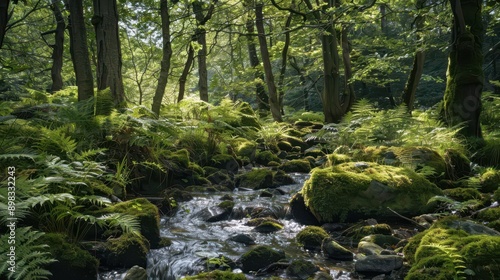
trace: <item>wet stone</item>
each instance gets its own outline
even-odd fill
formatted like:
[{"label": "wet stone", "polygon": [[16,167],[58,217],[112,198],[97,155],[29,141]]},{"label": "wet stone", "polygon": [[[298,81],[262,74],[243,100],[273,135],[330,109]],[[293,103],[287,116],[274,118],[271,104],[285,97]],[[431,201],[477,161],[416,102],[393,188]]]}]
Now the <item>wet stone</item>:
[{"label": "wet stone", "polygon": [[394,270],[400,269],[403,265],[403,258],[399,256],[393,255],[371,255],[357,261],[355,264],[355,271],[359,273],[388,273]]}]

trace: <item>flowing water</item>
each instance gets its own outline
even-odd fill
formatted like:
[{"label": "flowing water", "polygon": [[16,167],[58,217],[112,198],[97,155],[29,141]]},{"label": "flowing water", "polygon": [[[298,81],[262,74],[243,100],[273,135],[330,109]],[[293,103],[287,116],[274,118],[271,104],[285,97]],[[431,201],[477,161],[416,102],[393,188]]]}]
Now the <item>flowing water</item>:
[{"label": "flowing water", "polygon": [[[254,238],[256,244],[273,246],[273,248],[285,251],[288,260],[303,259],[309,260],[321,267],[327,268],[334,279],[351,279],[349,271],[353,262],[341,263],[326,259],[319,255],[305,251],[293,241],[296,235],[304,226],[297,223],[287,215],[287,207],[290,196],[299,191],[308,175],[304,174],[290,174],[295,180],[296,184],[281,186],[280,190],[284,191],[285,195],[275,195],[271,197],[260,197],[262,190],[252,191],[245,191],[237,190],[225,193],[194,193],[191,201],[180,203],[180,210],[172,217],[162,217],[161,222],[161,235],[170,238],[173,242],[171,246],[149,251],[147,270],[149,280],[172,280],[179,279],[183,276],[196,274],[203,268],[199,260],[204,257],[217,257],[221,255],[237,260],[242,254],[249,250],[249,247],[243,244],[227,240],[232,236],[239,234],[246,234]],[[259,207],[270,210],[284,226],[282,230],[272,233],[260,233],[253,231],[253,227],[244,225],[251,218],[232,218],[228,220],[210,223],[200,218],[200,213],[206,208],[215,206],[221,202],[221,197],[228,194],[234,198],[235,208],[243,211]],[[118,271],[101,274],[101,280],[109,280],[122,279],[126,273]],[[247,275],[248,279],[265,279],[271,276],[258,276]],[[285,279],[285,275],[280,275]]]}]

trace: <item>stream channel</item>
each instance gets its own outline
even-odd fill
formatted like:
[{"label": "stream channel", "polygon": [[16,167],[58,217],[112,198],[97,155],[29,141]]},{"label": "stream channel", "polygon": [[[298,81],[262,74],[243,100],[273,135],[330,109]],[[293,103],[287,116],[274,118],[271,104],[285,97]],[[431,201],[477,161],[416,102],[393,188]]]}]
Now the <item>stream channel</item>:
[{"label": "stream channel", "polygon": [[[198,274],[203,268],[199,259],[206,257],[216,257],[223,255],[235,261],[251,247],[244,244],[228,240],[232,236],[239,234],[246,234],[252,237],[257,245],[268,245],[276,249],[284,251],[288,260],[301,259],[310,261],[323,268],[330,270],[330,275],[335,279],[347,280],[352,278],[350,272],[353,268],[353,262],[341,262],[327,259],[319,253],[308,252],[295,243],[295,235],[306,226],[297,223],[287,214],[288,202],[292,195],[299,191],[310,174],[291,173],[290,175],[296,183],[282,186],[278,188],[284,194],[280,195],[275,194],[271,197],[259,197],[263,190],[240,190],[236,189],[232,192],[206,193],[193,193],[193,199],[187,202],[181,202],[177,213],[171,217],[165,216],[161,218],[161,236],[168,237],[173,241],[171,246],[153,250],[149,252],[147,268],[148,280],[173,280],[180,279],[184,276]],[[271,210],[278,219],[284,225],[284,229],[271,233],[261,233],[254,231],[253,227],[245,225],[251,217],[237,218],[215,222],[207,222],[202,219],[200,213],[206,212],[206,209],[218,205],[223,195],[229,195],[234,198],[236,212],[244,213],[251,209],[260,208]],[[125,270],[100,273],[100,280],[115,280],[122,279],[127,274]],[[271,277],[272,275],[255,276],[250,274],[246,274],[247,279],[262,280]],[[284,271],[274,275],[288,279]],[[242,272],[236,268],[235,272]]]}]

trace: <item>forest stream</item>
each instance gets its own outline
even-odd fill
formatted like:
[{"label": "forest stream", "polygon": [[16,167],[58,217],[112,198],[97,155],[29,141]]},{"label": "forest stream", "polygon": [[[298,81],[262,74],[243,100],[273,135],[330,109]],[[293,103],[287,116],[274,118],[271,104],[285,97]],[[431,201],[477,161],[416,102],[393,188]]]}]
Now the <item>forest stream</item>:
[{"label": "forest stream", "polygon": [[[297,233],[305,227],[293,220],[287,212],[290,196],[299,191],[309,174],[294,173],[290,176],[295,180],[295,184],[280,186],[279,190],[286,194],[270,197],[260,197],[262,190],[237,190],[233,192],[211,193],[193,193],[194,199],[182,203],[178,212],[172,217],[161,217],[161,235],[170,238],[173,242],[171,246],[155,250],[151,250],[148,256],[148,263],[147,267],[148,279],[155,280],[170,280],[179,279],[183,276],[199,273],[203,268],[203,264],[199,259],[216,257],[223,255],[234,260],[250,249],[248,245],[228,240],[230,237],[240,234],[245,234],[253,238],[256,244],[271,246],[276,249],[284,251],[288,259],[294,259],[298,257],[309,260],[319,266],[330,269],[330,275],[335,279],[350,279],[353,262],[340,262],[326,259],[319,253],[309,252],[294,244]],[[282,230],[271,233],[260,233],[255,231],[253,227],[244,224],[251,218],[245,217],[240,219],[237,213],[244,213],[246,209],[258,208],[271,209],[276,218],[285,226]],[[227,220],[210,223],[203,220],[205,210],[217,205],[226,194],[234,198],[235,208],[242,211],[233,211],[232,217]],[[122,279],[127,271],[113,271],[100,274],[101,280],[113,280]],[[258,276],[246,274],[247,279],[269,279],[269,274]],[[281,277],[286,277],[283,270]],[[236,272],[242,271],[236,268]]]}]

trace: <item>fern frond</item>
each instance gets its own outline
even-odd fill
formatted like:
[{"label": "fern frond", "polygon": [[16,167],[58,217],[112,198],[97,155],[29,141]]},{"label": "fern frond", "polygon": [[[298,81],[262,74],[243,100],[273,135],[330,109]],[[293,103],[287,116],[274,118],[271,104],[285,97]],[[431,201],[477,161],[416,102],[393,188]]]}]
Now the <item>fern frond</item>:
[{"label": "fern frond", "polygon": [[0,156],[0,160],[8,160],[29,159],[33,161],[34,162],[37,155],[33,154],[1,154]]},{"label": "fern frond", "polygon": [[104,224],[111,228],[119,227],[124,233],[132,233],[139,236],[140,234],[140,225],[139,220],[135,217],[131,215],[120,213],[114,213],[110,214],[104,215],[97,219],[99,224]]},{"label": "fern frond", "polygon": [[31,207],[34,207],[38,205],[42,206],[49,201],[52,205],[56,202],[61,202],[66,205],[74,205],[76,201],[75,196],[69,193],[58,193],[56,194],[46,194],[34,197],[31,197],[25,200],[24,202]]}]

